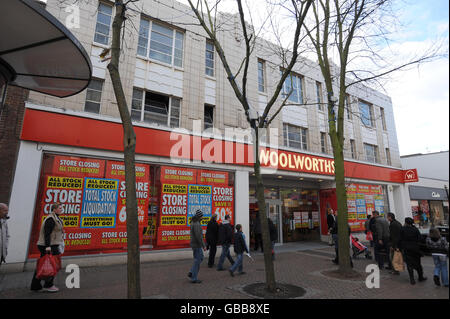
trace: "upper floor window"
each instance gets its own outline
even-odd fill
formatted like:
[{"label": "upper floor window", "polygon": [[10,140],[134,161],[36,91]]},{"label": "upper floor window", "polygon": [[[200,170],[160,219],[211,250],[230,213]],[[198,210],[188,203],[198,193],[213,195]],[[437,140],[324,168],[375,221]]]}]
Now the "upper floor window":
[{"label": "upper floor window", "polygon": [[362,123],[366,126],[373,127],[373,114],[372,105],[369,104],[363,101],[359,101],[359,107],[361,119]]},{"label": "upper floor window", "polygon": [[204,130],[208,129],[209,128],[213,128],[214,126],[214,106],[212,105],[205,104],[204,107]]},{"label": "upper floor window", "polygon": [[109,43],[109,37],[111,25],[112,15],[112,6],[99,2],[96,26],[95,32],[94,41],[101,44],[108,45]]},{"label": "upper floor window", "polygon": [[214,77],[214,54],[215,52],[213,43],[210,41],[206,41],[205,63],[205,74],[209,76]]},{"label": "upper floor window", "polygon": [[284,123],[283,126],[284,145],[290,147],[305,150],[307,150],[307,129]]},{"label": "upper floor window", "polygon": [[351,139],[350,138],[350,143],[351,155],[352,159],[356,159],[356,149],[355,140]]},{"label": "upper floor window", "polygon": [[100,113],[101,99],[103,83],[103,80],[95,79],[91,79],[86,91],[86,97],[84,111],[98,114]]},{"label": "upper floor window", "polygon": [[369,162],[373,163],[377,163],[379,162],[378,151],[378,147],[375,145],[368,144],[364,143],[364,145],[366,156],[366,160]]},{"label": "upper floor window", "polygon": [[386,132],[387,129],[385,115],[384,108],[380,107],[380,113],[382,125],[383,130],[385,130]]},{"label": "upper floor window", "polygon": [[326,133],[322,132],[320,133],[321,143],[321,152],[323,153],[327,153],[327,140]]},{"label": "upper floor window", "polygon": [[345,110],[347,113],[347,118],[348,120],[352,120],[352,112],[350,100],[350,95],[348,94],[346,94],[345,101]]},{"label": "upper floor window", "polygon": [[258,60],[258,88],[259,92],[265,92],[265,63],[263,60],[259,59]]},{"label": "upper floor window", "polygon": [[322,88],[322,84],[320,82],[316,82],[316,97],[318,105],[318,109],[319,111],[323,111],[323,107]]},{"label": "upper floor window", "polygon": [[133,93],[131,114],[132,120],[139,121],[172,127],[179,127],[181,99],[145,91],[134,87]]},{"label": "upper floor window", "polygon": [[387,148],[385,149],[386,157],[386,161],[387,165],[391,166],[392,164],[390,152],[389,148]]},{"label": "upper floor window", "polygon": [[144,56],[161,62],[179,67],[182,67],[184,39],[184,35],[182,32],[146,19],[141,19],[139,34],[138,47],[137,51],[138,55]]},{"label": "upper floor window", "polygon": [[301,76],[291,73],[286,79],[283,85],[283,95],[286,96],[289,94],[288,100],[295,103],[303,104],[303,97],[302,78]]}]

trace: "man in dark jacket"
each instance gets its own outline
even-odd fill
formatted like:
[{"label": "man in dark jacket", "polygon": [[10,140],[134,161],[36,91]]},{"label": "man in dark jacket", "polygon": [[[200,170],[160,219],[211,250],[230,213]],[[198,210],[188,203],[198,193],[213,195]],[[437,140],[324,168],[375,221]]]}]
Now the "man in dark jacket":
[{"label": "man in dark jacket", "polygon": [[206,236],[205,234],[207,246],[207,250],[209,250],[208,267],[211,268],[214,266],[215,258],[217,249],[219,225],[217,222],[217,214],[213,214],[210,220],[207,225]]},{"label": "man in dark jacket", "polygon": [[226,214],[225,219],[219,227],[218,244],[222,245],[222,251],[217,268],[218,272],[224,270],[223,265],[226,257],[232,265],[235,263],[230,253],[230,247],[232,242],[233,236],[233,228],[230,222],[230,216]]},{"label": "man in dark jacket", "polygon": [[237,258],[235,262],[231,268],[229,270],[231,276],[234,276],[234,272],[237,268],[239,274],[246,274],[243,270],[243,256],[244,252],[249,253],[245,240],[245,237],[242,231],[242,225],[238,224],[236,226],[236,232],[234,235],[234,250],[237,256]]},{"label": "man in dark jacket", "polygon": [[418,229],[414,225],[414,220],[408,216],[405,220],[405,224],[402,228],[400,235],[399,245],[403,252],[404,259],[406,263],[410,279],[410,283],[413,285],[416,283],[414,277],[413,270],[415,269],[418,273],[419,278],[417,279],[420,281],[424,281],[428,279],[423,275],[423,268],[421,262],[422,253],[420,249],[419,243],[421,239],[421,235]]},{"label": "man in dark jacket", "polygon": [[253,225],[253,232],[255,236],[255,243],[254,250],[257,251],[260,246],[261,248],[261,252],[263,252],[262,236],[261,221],[260,223],[259,211],[256,211],[256,214]]},{"label": "man in dark jacket", "polygon": [[195,213],[191,220],[190,237],[191,237],[190,241],[190,245],[193,251],[193,258],[194,258],[192,267],[188,274],[188,277],[191,278],[191,283],[201,283],[201,280],[198,280],[198,276],[200,265],[204,257],[203,250],[207,250],[205,244],[203,240],[203,236],[201,223],[200,223],[203,216],[203,213],[199,208]]},{"label": "man in dark jacket", "polygon": [[[390,243],[390,260],[392,265],[393,254],[394,256],[394,251],[398,249],[399,245],[400,235],[402,227],[401,223],[396,220],[395,218],[395,214],[391,212],[387,214],[387,218],[390,224],[389,223]],[[392,274],[399,275],[400,273],[394,269],[393,270]]]},{"label": "man in dark jacket", "polygon": [[372,219],[374,223],[370,222],[370,226],[373,234],[373,238],[375,246],[374,249],[375,255],[375,259],[378,263],[379,269],[384,269],[384,264],[387,259],[389,265],[386,269],[392,270],[392,267],[390,259],[388,256],[390,249],[390,242],[389,225],[386,219],[380,216],[378,211],[373,211],[373,216]]},{"label": "man in dark jacket", "polygon": [[277,241],[278,237],[278,233],[275,225],[271,219],[269,217],[268,219],[269,230],[270,236],[271,245],[272,255],[272,260],[275,260],[275,251],[274,253],[275,242]]}]

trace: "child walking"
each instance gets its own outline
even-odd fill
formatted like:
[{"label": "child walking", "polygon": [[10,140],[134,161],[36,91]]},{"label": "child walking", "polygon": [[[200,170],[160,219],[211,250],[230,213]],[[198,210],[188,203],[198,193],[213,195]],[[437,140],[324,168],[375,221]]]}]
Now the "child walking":
[{"label": "child walking", "polygon": [[233,275],[237,268],[239,274],[246,274],[243,270],[243,256],[244,252],[249,253],[245,240],[245,236],[242,232],[242,225],[237,223],[236,228],[236,232],[234,235],[234,250],[237,256],[237,259],[229,270],[231,276],[235,276]]}]

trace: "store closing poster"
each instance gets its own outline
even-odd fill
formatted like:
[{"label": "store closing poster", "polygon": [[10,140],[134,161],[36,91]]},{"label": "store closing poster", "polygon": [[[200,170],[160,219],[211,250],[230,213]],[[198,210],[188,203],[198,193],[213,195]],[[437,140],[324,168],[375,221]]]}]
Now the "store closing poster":
[{"label": "store closing poster", "polygon": [[204,235],[206,231],[206,226],[210,220],[213,214],[217,214],[219,224],[223,221],[226,215],[230,216],[233,224],[234,194],[234,187],[229,185],[229,172],[202,170],[178,167],[162,166],[160,176],[161,189],[160,200],[160,218],[157,233],[157,247],[185,247],[189,245],[190,239],[190,231],[191,219],[199,208],[203,213],[203,217],[201,223]]},{"label": "store closing poster", "polygon": [[[367,219],[367,215],[372,215],[373,211],[376,210],[384,217],[384,203],[383,190],[381,185],[371,185],[351,183],[346,185],[347,193],[348,223],[352,231],[356,232],[365,230],[364,224]],[[328,211],[337,211],[337,202],[335,189],[320,190],[321,205],[322,229],[322,234],[327,234],[327,226],[326,217]]]},{"label": "store closing poster", "polygon": [[[69,156],[45,155],[43,163],[43,170],[36,208],[30,245],[30,258],[38,257],[39,255],[36,245],[42,223],[51,210],[51,205],[57,202],[62,203],[62,213],[60,217],[64,221],[65,241],[65,255],[73,255],[91,253],[123,251],[127,249],[125,175],[125,170],[123,162]],[[136,187],[137,191],[140,244],[143,245],[142,230],[148,223],[148,212],[150,181],[150,166],[145,164],[136,164]]]}]

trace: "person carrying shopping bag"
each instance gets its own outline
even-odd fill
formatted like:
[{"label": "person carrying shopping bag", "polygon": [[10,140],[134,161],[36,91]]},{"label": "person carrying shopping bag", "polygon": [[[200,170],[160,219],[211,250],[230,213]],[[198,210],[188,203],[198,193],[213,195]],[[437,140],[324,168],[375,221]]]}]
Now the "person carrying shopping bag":
[{"label": "person carrying shopping bag", "polygon": [[[50,254],[59,258],[64,248],[64,224],[59,216],[62,212],[62,207],[60,203],[56,203],[51,206],[51,212],[42,223],[37,244],[39,250],[42,258],[45,254]],[[37,278],[37,268],[34,274],[31,285],[31,290],[35,291],[58,292],[60,290],[54,284],[54,276],[49,277],[44,279],[45,282],[43,288],[41,284],[41,279]]]}]

